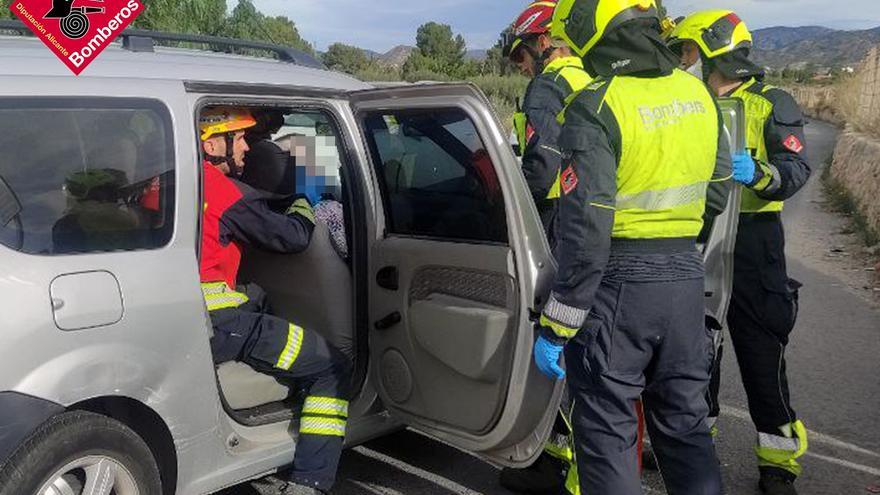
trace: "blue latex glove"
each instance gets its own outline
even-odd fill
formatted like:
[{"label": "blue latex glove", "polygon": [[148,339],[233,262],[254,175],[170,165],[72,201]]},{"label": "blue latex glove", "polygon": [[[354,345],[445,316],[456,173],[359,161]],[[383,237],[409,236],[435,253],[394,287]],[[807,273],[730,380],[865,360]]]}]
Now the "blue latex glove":
[{"label": "blue latex glove", "polygon": [[539,336],[534,347],[534,357],[536,364],[540,371],[549,377],[558,380],[565,377],[565,371],[559,366],[559,362],[563,347],[562,345],[554,344],[543,336]]},{"label": "blue latex glove", "polygon": [[746,152],[737,153],[733,158],[733,176],[735,181],[745,185],[749,185],[753,183],[756,175],[756,164],[753,158]]}]

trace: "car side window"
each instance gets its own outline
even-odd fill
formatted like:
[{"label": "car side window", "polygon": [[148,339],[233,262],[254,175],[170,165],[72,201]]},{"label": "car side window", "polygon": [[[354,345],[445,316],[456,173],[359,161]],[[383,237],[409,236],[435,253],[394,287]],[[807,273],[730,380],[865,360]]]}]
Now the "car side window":
[{"label": "car side window", "polygon": [[368,142],[381,185],[389,233],[394,234],[473,242],[507,243],[508,237],[503,195],[493,162],[472,121],[463,110],[454,108],[411,111],[383,111],[367,113],[365,126]]},{"label": "car side window", "polygon": [[140,99],[87,99],[28,98],[24,99],[0,99],[0,203],[0,244],[30,254],[52,255],[154,249],[166,245],[172,237],[174,209],[174,157],[171,119],[166,108],[156,101]]}]

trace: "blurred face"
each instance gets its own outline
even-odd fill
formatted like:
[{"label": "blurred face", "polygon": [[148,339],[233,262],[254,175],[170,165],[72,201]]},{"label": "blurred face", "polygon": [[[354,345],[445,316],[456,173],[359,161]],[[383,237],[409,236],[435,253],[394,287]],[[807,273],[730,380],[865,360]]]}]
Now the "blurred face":
[{"label": "blurred face", "polygon": [[686,39],[680,46],[680,55],[681,67],[683,70],[687,70],[694,66],[701,59],[699,46],[694,42]]}]

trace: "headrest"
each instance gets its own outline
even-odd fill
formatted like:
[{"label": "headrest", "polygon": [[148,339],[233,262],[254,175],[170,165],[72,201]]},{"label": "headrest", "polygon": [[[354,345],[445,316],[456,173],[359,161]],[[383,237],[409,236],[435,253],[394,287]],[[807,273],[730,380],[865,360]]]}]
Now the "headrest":
[{"label": "headrest", "polygon": [[[284,125],[284,116],[283,112],[276,110],[268,110],[264,111],[254,112],[254,117],[256,121],[256,125],[248,131],[249,137],[253,136],[259,139],[268,139]],[[251,142],[249,138],[248,142]]]},{"label": "headrest", "polygon": [[257,189],[278,195],[289,196],[296,193],[296,169],[293,156],[273,142],[268,140],[261,140],[250,145],[250,149],[245,156],[245,166],[241,181]]}]

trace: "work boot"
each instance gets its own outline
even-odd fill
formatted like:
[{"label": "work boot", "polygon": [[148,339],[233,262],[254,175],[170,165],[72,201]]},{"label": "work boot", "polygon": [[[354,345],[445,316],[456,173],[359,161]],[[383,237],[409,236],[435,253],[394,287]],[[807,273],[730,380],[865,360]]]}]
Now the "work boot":
[{"label": "work boot", "polygon": [[794,481],[793,477],[775,473],[762,471],[759,482],[759,487],[763,495],[798,495],[794,485]]},{"label": "work boot", "polygon": [[545,452],[530,466],[522,469],[504,468],[500,475],[500,484],[509,490],[520,493],[538,495],[556,495],[563,492],[567,471],[567,467],[564,462],[551,456]]}]

